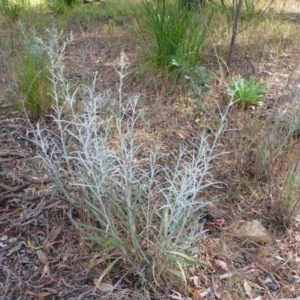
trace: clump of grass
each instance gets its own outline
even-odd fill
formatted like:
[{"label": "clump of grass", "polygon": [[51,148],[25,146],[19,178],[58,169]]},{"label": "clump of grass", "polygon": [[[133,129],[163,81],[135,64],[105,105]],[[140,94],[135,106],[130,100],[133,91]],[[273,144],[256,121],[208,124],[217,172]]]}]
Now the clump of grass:
[{"label": "clump of grass", "polygon": [[45,117],[51,110],[51,107],[53,103],[53,98],[51,95],[55,79],[50,71],[61,57],[63,52],[59,53],[60,57],[54,57],[54,50],[57,52],[59,48],[55,41],[57,41],[57,37],[50,37],[48,42],[46,42],[34,33],[30,36],[26,34],[24,28],[22,28],[23,34],[23,47],[20,53],[15,57],[15,61],[14,63],[19,95],[19,100],[16,100],[12,103],[15,108],[22,110],[30,118],[35,121]]},{"label": "clump of grass", "polygon": [[[218,140],[224,129],[227,120],[222,115],[222,123],[211,143],[204,134],[194,140],[192,150],[184,146],[167,154],[158,145],[153,149],[142,149],[142,145],[138,145],[136,140],[138,135],[136,128],[142,111],[137,108],[139,96],[131,97],[124,108],[118,105],[118,100],[111,99],[110,94],[95,91],[95,85],[84,87],[90,96],[82,101],[82,113],[76,112],[76,95],[80,90],[71,93],[64,77],[55,75],[61,82],[55,82],[53,93],[55,111],[51,117],[57,128],[55,132],[38,126],[36,132],[36,142],[40,148],[40,157],[48,167],[49,176],[54,179],[56,186],[74,206],[92,216],[94,221],[88,224],[80,224],[87,234],[84,238],[98,244],[100,257],[91,262],[91,268],[99,264],[103,265],[103,270],[97,281],[97,285],[116,268],[120,276],[129,276],[133,274],[145,291],[153,294],[163,282],[166,287],[183,283],[187,284],[186,265],[195,265],[205,268],[201,253],[195,246],[205,234],[199,219],[204,207],[210,202],[202,196],[205,190],[216,185],[211,172],[213,160],[222,153],[217,154]],[[122,86],[124,63],[124,55],[121,55],[119,105],[122,98]],[[61,89],[57,86],[66,86],[64,106],[60,104]],[[67,105],[70,116],[66,120],[62,116]],[[167,164],[163,162],[166,156],[170,157]],[[112,104],[107,111],[107,103]]]},{"label": "clump of grass", "polygon": [[256,185],[255,189],[265,195],[263,199],[268,199],[264,206],[267,209],[264,214],[268,216],[274,227],[281,228],[287,228],[293,224],[293,221],[300,211],[299,187],[299,158],[298,153],[299,143],[298,134],[300,130],[299,113],[295,102],[293,108],[290,112],[282,113],[279,108],[271,123],[269,119],[262,119],[261,116],[250,115],[247,111],[237,109],[232,111],[232,119],[237,128],[234,131],[228,130],[229,137],[227,142],[230,144],[234,158],[230,163],[232,177],[234,178],[227,183],[230,187],[230,181],[235,183],[232,187],[233,193],[233,198],[242,190],[251,193]]},{"label": "clump of grass", "polygon": [[298,94],[291,98],[291,108],[288,112],[284,112],[279,108],[271,129],[266,135],[264,148],[266,149],[265,155],[269,173],[269,194],[273,196],[273,201],[272,214],[275,218],[278,224],[288,228],[292,223],[295,218],[300,212],[300,205],[299,190],[300,186],[298,150],[299,144],[300,120],[300,111]]},{"label": "clump of grass", "polygon": [[196,11],[189,11],[183,8],[179,0],[155,0],[155,2],[143,0],[138,14],[137,22],[139,30],[143,38],[143,46],[144,54],[147,60],[153,63],[155,67],[170,67],[172,59],[188,62],[193,66],[197,65],[201,61],[204,43],[211,17],[205,18],[202,13],[200,17]]},{"label": "clump of grass", "polygon": [[23,15],[30,6],[29,0],[0,0],[0,11],[4,16],[10,23],[14,23],[20,19],[21,15]]},{"label": "clump of grass", "polygon": [[273,213],[278,221],[287,228],[291,225],[293,220],[299,215],[300,211],[300,198],[299,194],[300,186],[299,163],[299,159],[298,162],[294,163],[289,169],[287,173],[286,179],[280,192],[276,197],[274,206]]},{"label": "clump of grass", "polygon": [[71,8],[75,5],[76,1],[77,0],[47,0],[47,4],[50,9],[53,13],[60,14],[62,14],[67,10]]}]

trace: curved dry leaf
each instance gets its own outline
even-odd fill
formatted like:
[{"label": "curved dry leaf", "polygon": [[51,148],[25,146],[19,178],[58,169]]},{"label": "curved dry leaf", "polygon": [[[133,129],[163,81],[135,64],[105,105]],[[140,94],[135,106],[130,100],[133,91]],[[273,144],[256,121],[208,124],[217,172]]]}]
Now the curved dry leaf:
[{"label": "curved dry leaf", "polygon": [[51,233],[49,240],[50,243],[55,241],[58,236],[62,230],[62,228],[63,227],[59,226]]},{"label": "curved dry leaf", "polygon": [[61,279],[65,286],[71,288],[75,288],[73,286],[67,283],[64,279],[65,278],[61,278]]},{"label": "curved dry leaf", "polygon": [[194,297],[196,297],[196,299],[200,300],[204,300],[204,299],[201,295],[196,289],[190,288],[189,289],[190,293],[193,294]]},{"label": "curved dry leaf", "polygon": [[194,284],[196,288],[200,287],[201,283],[200,278],[197,276],[193,276],[192,279]]},{"label": "curved dry leaf", "polygon": [[44,298],[48,296],[52,295],[52,293],[46,292],[37,293],[30,291],[26,291],[26,293],[24,294],[29,295],[39,298]]},{"label": "curved dry leaf", "polygon": [[44,207],[43,206],[43,210],[52,209],[52,208],[56,208],[63,202],[60,200],[57,201],[48,205]]},{"label": "curved dry leaf", "polygon": [[219,299],[221,299],[223,292],[217,281],[217,280],[213,275],[212,278],[212,285],[215,296]]},{"label": "curved dry leaf", "polygon": [[93,281],[95,285],[95,287],[99,289],[100,291],[104,292],[108,292],[113,290],[114,288],[114,286],[110,284],[104,283],[102,282],[98,283],[98,279],[96,277]]},{"label": "curved dry leaf", "polygon": [[60,264],[57,268],[57,270],[64,269],[66,269],[70,271],[72,270],[72,267],[66,264]]},{"label": "curved dry leaf", "polygon": [[19,251],[21,249],[23,242],[20,242],[19,244],[9,250],[7,256],[9,256],[15,252]]},{"label": "curved dry leaf", "polygon": [[244,280],[244,288],[247,295],[248,295],[250,299],[253,299],[254,297],[252,288],[247,281],[248,280]]},{"label": "curved dry leaf", "polygon": [[39,250],[36,251],[39,261],[40,259],[40,262],[44,264],[48,264],[49,262],[49,261],[46,254],[43,252],[45,251]]},{"label": "curved dry leaf", "polygon": [[50,275],[50,268],[49,263],[48,263],[44,265],[43,272],[40,278],[41,280],[45,275],[46,274]]},{"label": "curved dry leaf", "polygon": [[229,271],[229,269],[227,265],[224,261],[216,259],[215,262],[215,263],[225,271]]},{"label": "curved dry leaf", "polygon": [[18,214],[22,209],[22,207],[18,207],[13,210],[0,216],[0,220],[3,221],[1,220],[5,220],[11,216]]}]

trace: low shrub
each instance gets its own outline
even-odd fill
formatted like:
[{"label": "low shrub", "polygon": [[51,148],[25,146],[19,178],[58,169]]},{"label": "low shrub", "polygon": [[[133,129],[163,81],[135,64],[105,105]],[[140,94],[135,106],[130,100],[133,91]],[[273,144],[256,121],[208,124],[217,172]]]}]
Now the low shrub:
[{"label": "low shrub", "polygon": [[[56,126],[55,132],[38,126],[35,132],[36,142],[40,148],[40,158],[48,168],[49,176],[54,179],[55,185],[74,206],[81,211],[81,220],[94,219],[89,224],[83,221],[80,225],[85,231],[85,239],[98,244],[100,254],[91,263],[91,268],[99,264],[103,265],[103,272],[98,276],[97,285],[117,267],[119,276],[134,276],[146,292],[155,293],[167,277],[169,285],[187,284],[186,266],[195,265],[204,268],[208,266],[202,262],[202,254],[195,246],[204,235],[204,230],[199,220],[204,207],[210,203],[207,198],[203,198],[204,191],[217,185],[211,172],[213,160],[218,156],[215,151],[218,146],[218,139],[223,131],[226,121],[224,115],[220,127],[212,144],[204,134],[194,141],[191,150],[184,146],[166,154],[159,145],[152,149],[142,149],[142,145],[138,145],[136,140],[139,134],[136,129],[142,110],[137,108],[139,96],[130,97],[125,107],[121,107],[124,58],[122,54],[121,61],[119,100],[114,100],[108,92],[95,92],[95,83],[90,87],[84,86],[71,93],[63,76],[53,75],[61,81],[55,83],[53,92],[54,112],[51,117]],[[76,95],[83,88],[89,97],[82,101],[81,114],[76,108]],[[61,86],[65,87],[64,105],[60,104]],[[163,163],[168,156],[168,163]]]}]

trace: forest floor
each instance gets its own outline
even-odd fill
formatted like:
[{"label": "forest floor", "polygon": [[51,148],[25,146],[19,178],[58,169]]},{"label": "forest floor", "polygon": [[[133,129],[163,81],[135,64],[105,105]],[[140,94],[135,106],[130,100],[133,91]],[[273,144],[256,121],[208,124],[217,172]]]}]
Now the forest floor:
[{"label": "forest floor", "polygon": [[[290,162],[283,154],[274,167],[272,181],[262,178],[256,173],[258,165],[244,157],[243,140],[248,129],[254,136],[257,128],[242,125],[245,120],[260,118],[266,120],[267,126],[272,126],[275,117],[293,108],[290,94],[286,92],[290,73],[295,79],[299,66],[299,48],[288,46],[278,55],[267,48],[261,50],[262,59],[258,62],[260,71],[253,70],[252,44],[246,46],[242,60],[238,42],[233,59],[231,73],[249,77],[254,76],[261,81],[267,82],[268,89],[263,106],[255,109],[233,110],[229,115],[230,128],[240,128],[236,136],[224,137],[225,149],[236,149],[237,155],[218,161],[214,171],[215,178],[226,185],[225,189],[211,191],[218,200],[209,206],[199,222],[204,222],[205,235],[198,245],[203,254],[202,260],[211,267],[206,270],[189,268],[189,289],[167,290],[162,299],[300,299],[300,216],[286,227],[274,217],[274,187],[284,175]],[[151,299],[128,278],[124,289],[111,279],[96,289],[95,282],[103,270],[101,266],[90,266],[91,262],[98,254],[96,245],[82,241],[82,234],[72,221],[86,221],[78,211],[71,216],[68,204],[60,194],[51,189],[52,183],[42,166],[35,159],[38,149],[32,141],[31,128],[27,121],[6,102],[11,98],[12,75],[3,62],[0,72],[0,296],[2,300],[18,299]],[[171,151],[183,144],[187,145],[206,128],[207,120],[218,120],[218,111],[215,102],[224,105],[224,89],[220,81],[223,72],[216,57],[212,54],[213,50],[207,52],[203,64],[216,75],[206,99],[207,104],[204,110],[194,114],[194,107],[181,97],[182,91],[177,85],[169,92],[170,81],[162,75],[139,73],[140,59],[136,39],[123,24],[118,24],[114,30],[108,30],[92,24],[87,29],[72,23],[64,32],[65,37],[72,33],[74,40],[67,48],[64,58],[65,72],[71,82],[82,81],[90,85],[95,71],[99,73],[96,83],[98,90],[109,89],[116,98],[119,78],[115,69],[119,68],[120,52],[124,50],[126,57],[126,76],[124,80],[124,95],[141,95],[139,107],[146,108],[146,116],[150,125],[143,127],[143,134],[139,136],[139,143],[148,149],[162,142],[164,150]],[[248,243],[235,237],[234,231],[238,225],[253,220],[259,220],[267,230],[270,238],[267,243]],[[295,136],[290,142],[292,146],[288,153],[289,157],[299,157],[300,143]]]}]

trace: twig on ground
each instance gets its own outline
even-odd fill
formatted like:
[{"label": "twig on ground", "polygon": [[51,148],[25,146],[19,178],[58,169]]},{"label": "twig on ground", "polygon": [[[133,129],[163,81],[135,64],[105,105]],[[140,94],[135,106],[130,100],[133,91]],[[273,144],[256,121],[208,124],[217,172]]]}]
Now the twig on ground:
[{"label": "twig on ground", "polygon": [[21,195],[12,193],[1,198],[0,199],[0,205],[2,205],[2,203],[9,199],[16,198],[22,199],[22,201],[35,201],[40,199],[44,197],[46,197],[52,194],[51,192],[45,192],[45,193],[38,195],[37,195],[30,197],[24,198],[24,195]]},{"label": "twig on ground", "polygon": [[268,286],[265,284],[263,280],[258,277],[257,278],[258,282],[264,287],[268,295],[270,300],[274,299],[274,298],[269,290]]},{"label": "twig on ground", "polygon": [[31,184],[27,183],[26,183],[20,186],[12,187],[5,185],[7,184],[1,183],[0,184],[0,188],[1,188],[5,190],[13,193],[17,192],[26,188]]},{"label": "twig on ground", "polygon": [[23,157],[23,158],[27,156],[28,155],[24,154],[22,151],[13,150],[9,150],[11,151],[0,151],[0,157],[7,156],[16,156]]},{"label": "twig on ground", "polygon": [[271,277],[274,282],[278,287],[279,288],[280,288],[280,284],[279,283],[275,278],[271,272],[270,272],[265,268],[257,264],[255,264],[255,265],[265,272]]}]

